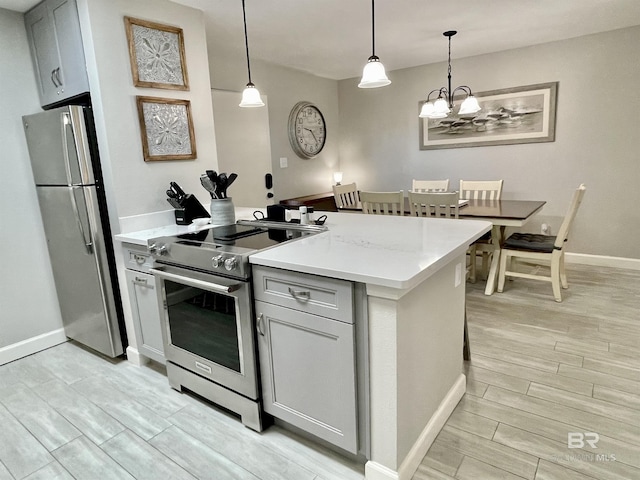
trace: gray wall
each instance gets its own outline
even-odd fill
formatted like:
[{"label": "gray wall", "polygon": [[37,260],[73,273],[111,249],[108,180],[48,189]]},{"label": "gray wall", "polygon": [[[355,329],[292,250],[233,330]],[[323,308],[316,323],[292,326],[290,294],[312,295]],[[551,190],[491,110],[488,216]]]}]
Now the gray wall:
[{"label": "gray wall", "polygon": [[4,201],[0,202],[0,262],[3,274],[0,280],[0,351],[5,347],[48,332],[62,328],[62,324],[30,164],[20,116],[39,107],[38,94],[30,58],[22,14],[0,8],[0,143],[2,150],[0,157],[0,189],[3,193]]},{"label": "gray wall", "polygon": [[557,113],[556,142],[546,143],[420,151],[418,145],[418,103],[429,91],[446,84],[446,62],[390,72],[391,85],[380,89],[362,90],[357,88],[358,78],[339,82],[340,160],[345,182],[356,181],[360,189],[385,190],[409,190],[412,178],[425,179],[450,178],[454,189],[460,179],[504,179],[503,199],[538,199],[548,201],[543,210],[530,224],[530,230],[539,232],[541,222],[550,223],[553,234],[557,231],[573,190],[582,182],[588,188],[567,249],[572,252],[640,259],[636,245],[640,232],[640,194],[636,186],[640,183],[640,130],[637,119],[640,110],[638,46],[640,42],[640,26],[580,38],[452,61],[453,85],[469,84],[476,92],[554,81],[559,81]]},{"label": "gray wall", "polygon": [[[339,169],[339,156],[338,152],[340,131],[338,109],[338,85],[336,81],[318,77],[298,71],[256,61],[251,61],[252,80],[261,93],[267,95],[269,102],[269,123],[272,167],[274,182],[274,194],[276,200],[330,191],[333,183],[333,172]],[[288,141],[287,124],[290,111],[296,103],[303,100],[313,102],[321,109],[327,124],[327,140],[324,148],[318,156],[312,159],[300,159],[293,151]],[[212,87],[217,89],[241,91],[247,82],[246,57],[228,56],[222,51],[224,45],[219,48],[209,46],[209,63]],[[280,168],[280,157],[286,157],[288,161],[288,168]],[[247,139],[252,138],[249,130],[246,134]]]}]

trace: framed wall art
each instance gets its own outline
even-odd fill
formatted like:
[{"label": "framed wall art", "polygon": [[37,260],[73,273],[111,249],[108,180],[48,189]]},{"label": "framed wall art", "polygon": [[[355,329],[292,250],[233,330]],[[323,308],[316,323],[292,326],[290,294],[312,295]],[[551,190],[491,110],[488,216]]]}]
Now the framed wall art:
[{"label": "framed wall art", "polygon": [[138,87],[161,88],[179,90],[189,90],[183,35],[182,29],[175,27],[129,17],[124,17],[134,86]]},{"label": "framed wall art", "polygon": [[144,161],[179,160],[195,159],[197,155],[190,103],[188,100],[173,99],[137,96],[136,99],[140,125]]},{"label": "framed wall art", "polygon": [[[439,119],[419,118],[419,143],[422,150],[501,145],[555,141],[555,124],[558,82],[547,83],[483,92],[475,94],[482,109],[475,114],[458,115],[459,104],[454,106],[454,112],[445,118]],[[419,112],[425,102],[419,103]]]}]

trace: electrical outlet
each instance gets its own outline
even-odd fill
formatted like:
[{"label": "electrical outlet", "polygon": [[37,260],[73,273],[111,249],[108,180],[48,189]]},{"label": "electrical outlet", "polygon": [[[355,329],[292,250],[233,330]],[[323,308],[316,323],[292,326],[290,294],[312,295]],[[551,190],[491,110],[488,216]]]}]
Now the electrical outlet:
[{"label": "electrical outlet", "polygon": [[541,226],[541,234],[546,235],[550,235],[551,230],[549,225],[545,223],[544,222]]},{"label": "electrical outlet", "polygon": [[287,157],[280,157],[280,168],[287,168],[288,166],[288,161]]}]

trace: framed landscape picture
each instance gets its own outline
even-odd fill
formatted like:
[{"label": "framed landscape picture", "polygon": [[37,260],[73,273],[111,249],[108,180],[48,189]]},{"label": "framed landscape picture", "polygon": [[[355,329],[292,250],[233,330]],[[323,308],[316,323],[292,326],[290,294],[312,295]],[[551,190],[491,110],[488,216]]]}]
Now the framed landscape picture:
[{"label": "framed landscape picture", "polygon": [[[475,94],[482,109],[474,114],[458,115],[459,104],[454,105],[454,112],[445,118],[439,119],[419,118],[420,150],[516,144],[555,141],[555,125],[558,82],[547,83],[483,92]],[[419,110],[425,102],[423,101],[419,103]]]},{"label": "framed landscape picture", "polygon": [[179,90],[189,90],[188,76],[186,66],[183,32],[180,28],[169,26],[129,17],[124,17],[129,49],[130,60],[134,85],[138,87],[161,88]]},{"label": "framed landscape picture", "polygon": [[136,98],[141,134],[144,161],[173,160],[187,160],[196,158],[196,149],[190,102],[185,100],[137,96]]}]

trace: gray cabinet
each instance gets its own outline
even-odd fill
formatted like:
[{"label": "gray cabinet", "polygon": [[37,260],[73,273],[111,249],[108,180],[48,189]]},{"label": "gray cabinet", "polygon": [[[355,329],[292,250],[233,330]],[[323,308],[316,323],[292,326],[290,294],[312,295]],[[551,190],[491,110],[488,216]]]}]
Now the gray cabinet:
[{"label": "gray cabinet", "polygon": [[25,25],[30,46],[32,59],[38,83],[41,102],[42,107],[51,105],[89,91],[89,87],[77,8],[75,0],[46,0],[25,14]]},{"label": "gray cabinet", "polygon": [[358,416],[355,332],[353,308],[353,286],[350,282],[262,267],[254,267],[254,293],[256,300],[257,331],[264,411],[354,454],[358,453]]},{"label": "gray cabinet", "polygon": [[125,245],[124,250],[127,284],[138,352],[142,355],[164,364],[165,363],[164,348],[161,326],[161,319],[153,274],[147,273],[152,264],[152,258],[142,247]]}]

